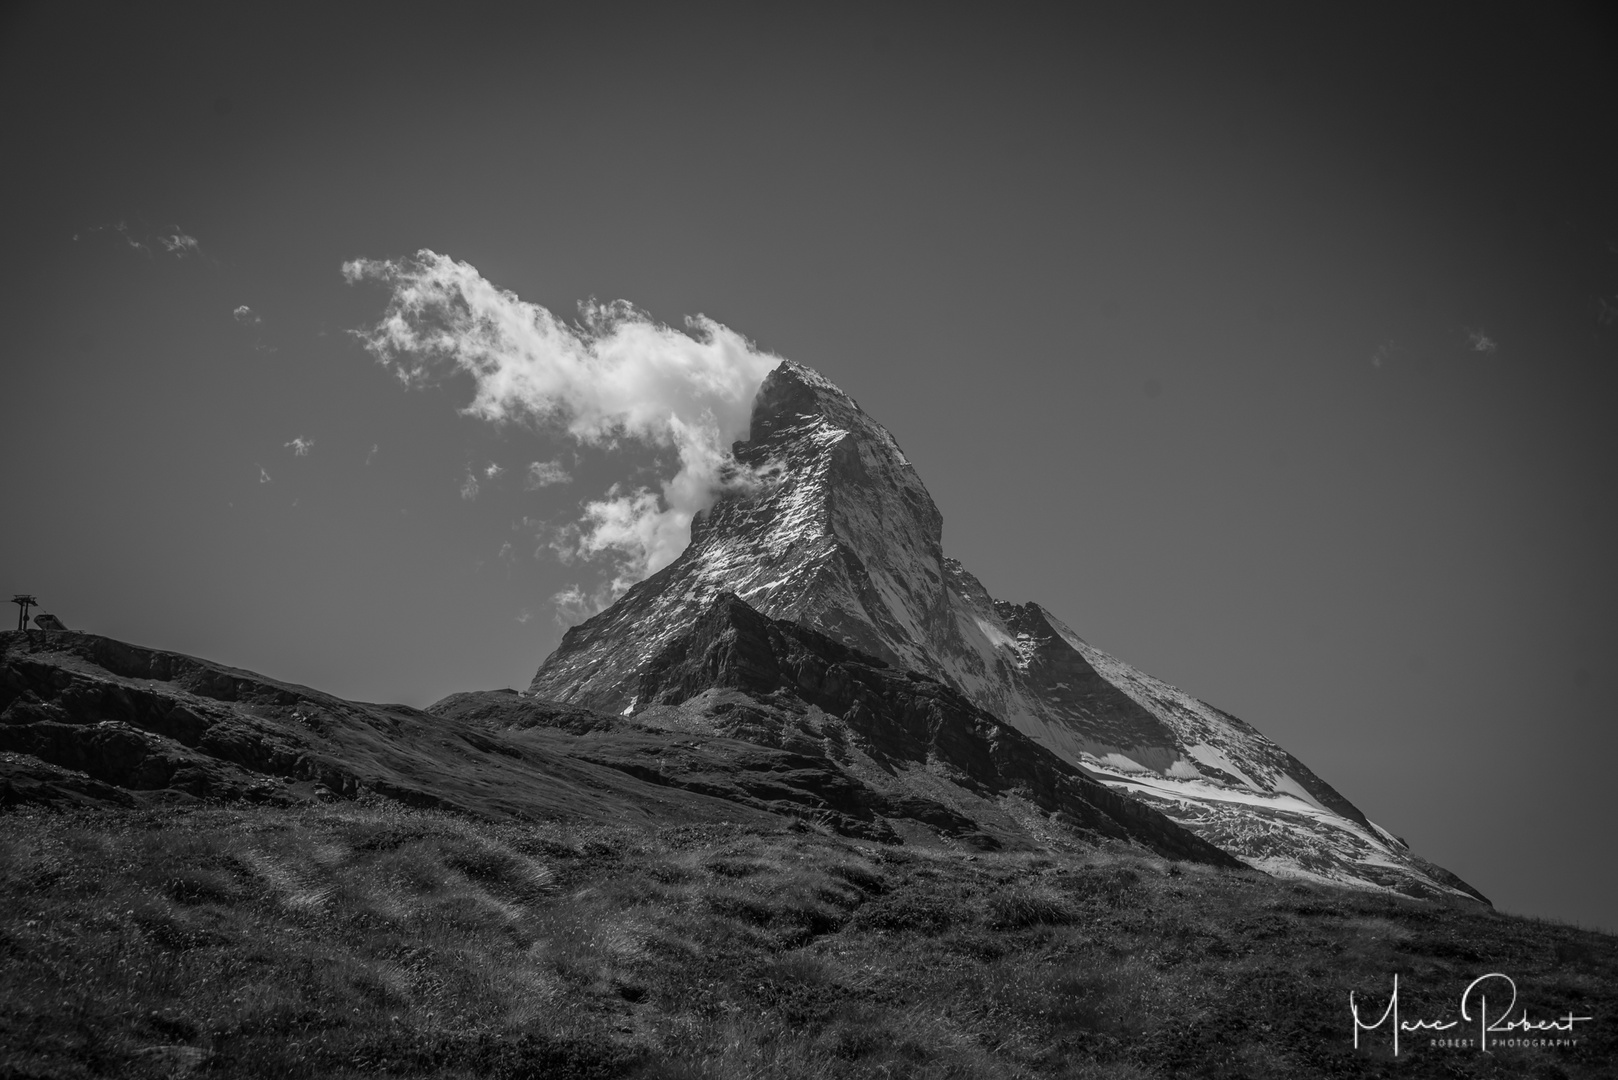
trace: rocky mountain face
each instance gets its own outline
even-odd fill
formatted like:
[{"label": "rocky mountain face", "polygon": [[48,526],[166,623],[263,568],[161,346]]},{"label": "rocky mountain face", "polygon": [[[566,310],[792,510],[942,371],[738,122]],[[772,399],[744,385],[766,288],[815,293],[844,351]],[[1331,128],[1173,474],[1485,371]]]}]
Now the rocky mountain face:
[{"label": "rocky mountain face", "polygon": [[749,440],[735,445],[736,460],[758,483],[724,496],[693,524],[691,544],[675,562],[632,588],[612,607],[568,632],[557,650],[539,667],[529,695],[630,717],[707,689],[690,680],[670,686],[656,674],[669,664],[670,652],[723,594],[733,594],[769,618],[813,630],[898,669],[938,682],[1108,788],[1151,807],[1202,839],[1265,872],[1422,895],[1455,894],[1483,898],[1460,879],[1416,855],[1298,760],[1249,725],[1094,648],[1042,606],[997,601],[961,564],[942,555],[942,518],[913,467],[891,435],[830,381],[808,368],[786,361],[767,377],[755,400]]},{"label": "rocky mountain face", "polygon": [[[913,670],[898,669],[793,622],[767,618],[734,595],[725,592],[660,648],[638,672],[636,690],[640,706],[631,719],[593,712],[592,729],[620,725],[669,735],[666,747],[628,772],[648,781],[726,795],[713,786],[714,746],[731,741],[776,749],[782,757],[749,777],[746,802],[760,809],[811,819],[841,834],[888,842],[949,840],[984,850],[1041,847],[1056,839],[1141,846],[1165,857],[1239,869],[1242,863],[1137,801],[1122,797],[979,708],[953,688]],[[519,729],[537,724],[556,725],[556,711],[573,708],[507,691],[455,695],[433,706],[432,713]]]}]

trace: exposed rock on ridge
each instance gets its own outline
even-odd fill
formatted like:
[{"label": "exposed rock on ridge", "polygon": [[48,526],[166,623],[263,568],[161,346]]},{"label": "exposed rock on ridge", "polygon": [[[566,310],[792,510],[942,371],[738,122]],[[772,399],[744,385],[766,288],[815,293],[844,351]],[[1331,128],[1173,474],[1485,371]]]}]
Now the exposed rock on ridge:
[{"label": "exposed rock on ridge", "polygon": [[1263,870],[1414,893],[1477,893],[1458,879],[1414,855],[1317,775],[1250,726],[1093,648],[1043,607],[997,601],[959,563],[942,556],[942,517],[894,438],[818,372],[787,361],[766,377],[755,402],[749,440],[734,447],[739,463],[775,479],[754,492],[725,495],[693,524],[691,544],[674,563],[632,588],[610,609],[571,630],[534,676],[530,694],[616,713],[633,714],[647,704],[643,672],[722,592],[733,592],[766,615],[812,628],[887,663],[938,679],[1064,759],[1152,803],[1186,828]]}]

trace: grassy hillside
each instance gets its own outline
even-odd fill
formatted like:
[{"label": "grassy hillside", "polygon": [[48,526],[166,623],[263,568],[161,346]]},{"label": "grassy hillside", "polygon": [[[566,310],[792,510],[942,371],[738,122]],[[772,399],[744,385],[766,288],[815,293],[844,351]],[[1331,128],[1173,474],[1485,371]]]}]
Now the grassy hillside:
[{"label": "grassy hillside", "polygon": [[[1038,1077],[1609,1076],[1618,1055],[1618,939],[1467,906],[1277,882],[1254,873],[1163,861],[1119,846],[1016,853],[876,844],[797,829],[692,824],[663,830],[487,822],[370,799],[305,808],[249,806],[124,810],[8,810],[0,818],[0,1077],[823,1077]],[[1355,989],[1380,1013],[1397,972],[1406,1017],[1451,1015],[1467,981],[1490,970],[1512,975],[1532,1016],[1590,1015],[1572,1049],[1433,1050],[1408,1037],[1396,1062],[1382,1030],[1354,1050],[1347,995]]]}]

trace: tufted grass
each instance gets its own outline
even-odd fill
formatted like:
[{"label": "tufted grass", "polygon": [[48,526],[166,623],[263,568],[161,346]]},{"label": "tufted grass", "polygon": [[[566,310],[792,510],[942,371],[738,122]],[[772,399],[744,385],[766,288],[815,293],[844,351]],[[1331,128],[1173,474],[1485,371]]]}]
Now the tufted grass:
[{"label": "tufted grass", "polygon": [[[337,804],[300,811],[237,807],[131,813],[12,811],[0,818],[0,1077],[1037,1077],[1556,1076],[1604,1076],[1618,1048],[1618,944],[1608,935],[1485,911],[1209,870],[1116,851],[1059,855],[889,848],[796,830],[764,835],[718,825],[650,832],[553,824],[495,825],[386,805]],[[1355,1052],[1346,1001],[1351,989],[1382,1002],[1397,972],[1407,1014],[1440,1015],[1468,980],[1491,969],[1511,972],[1537,1017],[1574,1007],[1595,1018],[1572,1050],[1502,1050],[1494,1056],[1408,1048],[1396,1063],[1379,1038]]]}]

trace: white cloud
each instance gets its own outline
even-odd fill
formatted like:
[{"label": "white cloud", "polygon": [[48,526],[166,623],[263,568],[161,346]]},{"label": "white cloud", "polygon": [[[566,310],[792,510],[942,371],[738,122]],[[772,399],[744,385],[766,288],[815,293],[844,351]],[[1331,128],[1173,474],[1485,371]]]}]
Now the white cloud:
[{"label": "white cloud", "polygon": [[1470,347],[1473,351],[1492,354],[1497,351],[1498,346],[1496,341],[1488,336],[1482,329],[1467,328],[1466,332]]},{"label": "white cloud", "polygon": [[485,467],[484,472],[485,477],[491,480],[496,478],[504,472],[504,468],[497,463],[491,462]]},{"label": "white cloud", "polygon": [[[753,398],[765,375],[780,361],[704,315],[686,319],[686,333],[659,324],[626,302],[581,304],[579,325],[569,327],[546,309],[491,284],[471,266],[424,249],[412,257],[395,260],[353,260],[342,267],[348,282],[377,281],[392,290],[387,309],[375,327],[355,332],[368,350],[409,386],[435,382],[461,372],[472,375],[475,393],[465,412],[498,423],[558,424],[581,444],[601,446],[621,438],[676,451],[678,469],[656,489],[616,486],[602,499],[587,503],[573,537],[578,555],[610,560],[614,593],[670,563],[688,543],[691,518],[740,479],[729,446],[747,432]],[[529,483],[566,471],[529,471]]]},{"label": "white cloud", "polygon": [[526,488],[532,490],[559,484],[571,483],[572,476],[559,460],[544,462],[533,462],[528,466],[525,483]]},{"label": "white cloud", "polygon": [[480,489],[476,474],[468,467],[460,486],[460,495],[463,500],[471,501],[477,499]]},{"label": "white cloud", "polygon": [[260,464],[259,469],[259,484],[265,484],[273,482],[270,475]]},{"label": "white cloud", "polygon": [[306,438],[300,435],[283,445],[293,450],[296,457],[307,457],[315,443],[313,439]]},{"label": "white cloud", "polygon": [[369,465],[379,451],[379,444],[375,443],[374,442],[367,454],[365,461],[365,465]]},{"label": "white cloud", "polygon": [[553,595],[551,599],[555,609],[555,619],[558,624],[565,627],[582,622],[606,608],[615,598],[609,585],[602,585],[589,594],[579,584],[573,584]]},{"label": "white cloud", "polygon": [[161,235],[157,238],[159,242],[167,252],[181,258],[191,255],[200,255],[201,251],[199,243],[196,238],[185,233],[175,226],[174,232],[168,235]]}]

